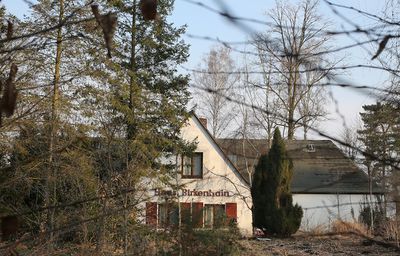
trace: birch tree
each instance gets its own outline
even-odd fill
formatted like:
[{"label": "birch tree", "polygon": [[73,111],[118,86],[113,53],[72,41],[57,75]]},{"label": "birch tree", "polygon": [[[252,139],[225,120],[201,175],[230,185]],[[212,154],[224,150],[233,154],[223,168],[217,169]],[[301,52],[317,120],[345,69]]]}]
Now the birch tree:
[{"label": "birch tree", "polygon": [[[210,128],[211,134],[215,137],[219,137],[222,135],[226,135],[226,131],[232,123],[234,116],[233,104],[230,103],[228,99],[233,97],[235,87],[239,81],[239,76],[234,72],[238,70],[234,61],[231,56],[231,50],[222,46],[212,48],[208,54],[203,58],[202,62],[199,66],[199,71],[193,74],[195,86],[198,88],[193,95],[193,101],[198,104],[199,113],[207,118]],[[206,90],[212,90],[215,93],[211,93]]]},{"label": "birch tree", "polygon": [[275,79],[273,75],[273,59],[263,54],[262,49],[258,49],[258,55],[254,63],[253,67],[260,67],[262,70],[262,74],[258,77],[252,79],[248,79],[247,82],[248,88],[253,88],[247,90],[252,103],[254,105],[261,109],[265,109],[267,111],[260,111],[256,109],[253,109],[254,123],[256,129],[257,129],[261,136],[265,137],[268,148],[270,148],[272,141],[274,131],[276,127],[281,126],[285,128],[284,123],[276,116],[280,114],[281,107],[282,109],[283,107],[279,97],[275,94],[276,90],[272,90]]}]

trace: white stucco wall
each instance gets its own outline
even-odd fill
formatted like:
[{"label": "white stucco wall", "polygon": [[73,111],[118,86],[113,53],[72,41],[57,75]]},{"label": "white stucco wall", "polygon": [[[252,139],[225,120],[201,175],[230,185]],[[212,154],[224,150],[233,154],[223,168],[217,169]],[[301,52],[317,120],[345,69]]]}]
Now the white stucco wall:
[{"label": "white stucco wall", "polygon": [[348,194],[334,195],[336,194],[293,194],[293,202],[302,206],[304,215],[303,216],[301,227],[300,230],[309,231],[317,227],[325,229],[329,229],[332,222],[339,219],[346,221],[358,221],[359,214],[361,208],[361,204],[366,202],[366,195]]},{"label": "white stucco wall", "polygon": [[212,197],[190,196],[182,197],[182,201],[200,201],[204,203],[218,204],[233,203],[237,203],[237,216],[238,226],[242,233],[246,235],[252,235],[252,216],[250,208],[251,206],[251,198],[250,191],[244,180],[234,171],[234,168],[229,161],[227,161],[220,149],[206,133],[202,131],[201,125],[197,119],[192,117],[190,118],[187,126],[183,127],[182,132],[182,137],[187,140],[190,141],[196,140],[198,142],[196,152],[203,152],[203,179],[182,179],[181,181],[187,189],[206,190],[216,191],[221,190],[228,191],[230,195],[229,197]]}]

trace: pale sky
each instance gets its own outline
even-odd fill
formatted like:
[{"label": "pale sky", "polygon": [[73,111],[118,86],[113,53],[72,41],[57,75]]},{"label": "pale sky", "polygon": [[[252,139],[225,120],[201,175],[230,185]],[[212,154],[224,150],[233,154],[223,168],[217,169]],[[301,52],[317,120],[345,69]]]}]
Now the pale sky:
[{"label": "pale sky", "polygon": [[[187,34],[217,38],[223,41],[244,41],[248,39],[249,34],[228,22],[221,16],[192,3],[188,0],[176,0],[174,13],[169,19],[177,25],[187,24]],[[360,92],[348,89],[338,88],[333,88],[332,92],[337,104],[340,115],[336,114],[336,107],[333,103],[328,107],[331,120],[320,125],[321,130],[335,136],[339,135],[343,122],[340,116],[344,116],[347,124],[351,125],[358,117],[362,105],[372,103],[376,100]],[[232,13],[237,16],[262,20],[266,20],[265,12],[274,6],[275,1],[271,0],[226,0]],[[341,78],[356,85],[367,85],[376,87],[384,85],[387,79],[387,74],[373,70],[363,69],[359,69],[346,72]],[[184,36],[185,41],[191,45],[189,61],[183,66],[189,68],[195,68],[213,44],[217,43],[205,40],[195,39]],[[371,55],[361,48],[353,48],[339,53],[338,58],[346,57],[341,65],[373,64],[380,64],[370,61]],[[332,0],[332,2],[351,6],[370,13],[381,15],[384,8],[384,1],[370,0]],[[331,21],[333,30],[341,30],[345,28],[355,28],[348,25],[346,21],[334,14],[325,2],[320,1],[320,14]],[[28,12],[28,6],[25,0],[2,0],[8,11],[20,18]],[[340,9],[341,13],[355,23],[361,26],[371,24],[372,20],[355,12]],[[336,36],[331,43],[336,47],[343,46],[354,43],[359,38],[351,39],[347,36]],[[201,2],[219,10],[218,0],[203,0]],[[251,23],[245,23],[255,31],[262,31],[266,28],[262,25]],[[367,48],[372,51],[378,45],[368,45]],[[297,1],[289,1],[296,3]]]}]

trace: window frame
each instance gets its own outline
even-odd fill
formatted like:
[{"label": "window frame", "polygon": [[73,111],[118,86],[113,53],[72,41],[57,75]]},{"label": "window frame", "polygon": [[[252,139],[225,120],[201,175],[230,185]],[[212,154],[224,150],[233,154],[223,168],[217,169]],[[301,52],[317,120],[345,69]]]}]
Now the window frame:
[{"label": "window frame", "polygon": [[[191,179],[202,179],[203,177],[203,152],[194,152],[190,155],[182,155],[181,160],[181,176],[182,178]],[[201,161],[200,170],[200,175],[194,175],[194,167],[193,169],[194,163],[194,157],[196,156],[200,156]],[[184,174],[185,162],[185,158],[189,158],[190,156],[190,170],[191,174],[190,175],[186,175]]]}]

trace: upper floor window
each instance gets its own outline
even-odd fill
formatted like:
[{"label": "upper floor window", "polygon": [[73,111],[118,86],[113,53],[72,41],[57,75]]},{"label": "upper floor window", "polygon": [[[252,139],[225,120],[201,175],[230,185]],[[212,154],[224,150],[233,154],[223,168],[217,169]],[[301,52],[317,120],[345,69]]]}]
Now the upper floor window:
[{"label": "upper floor window", "polygon": [[203,174],[203,153],[201,152],[196,152],[189,156],[183,156],[182,159],[182,177],[185,178],[202,178]]}]

